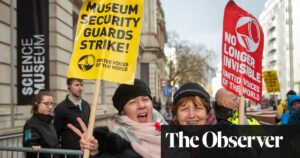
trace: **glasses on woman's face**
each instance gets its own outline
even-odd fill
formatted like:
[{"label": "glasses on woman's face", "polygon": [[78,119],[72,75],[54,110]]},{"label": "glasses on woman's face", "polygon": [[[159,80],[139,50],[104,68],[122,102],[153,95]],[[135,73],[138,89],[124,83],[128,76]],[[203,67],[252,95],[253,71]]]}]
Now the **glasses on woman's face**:
[{"label": "glasses on woman's face", "polygon": [[47,106],[48,107],[50,107],[51,104],[52,107],[56,104],[52,102],[39,102]]}]

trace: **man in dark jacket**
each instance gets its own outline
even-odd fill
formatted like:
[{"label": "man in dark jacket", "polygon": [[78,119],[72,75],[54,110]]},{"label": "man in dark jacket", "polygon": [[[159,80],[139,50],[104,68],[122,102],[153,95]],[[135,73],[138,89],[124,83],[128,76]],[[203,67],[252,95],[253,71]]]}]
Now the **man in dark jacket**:
[{"label": "man in dark jacket", "polygon": [[218,90],[215,96],[215,100],[214,108],[218,124],[224,125],[233,124],[227,119],[231,117],[238,108],[239,104],[239,101],[238,96],[228,91],[223,88],[222,88]]},{"label": "man in dark jacket", "polygon": [[69,129],[67,128],[67,124],[70,123],[79,128],[81,127],[75,118],[79,117],[83,120],[85,124],[88,124],[89,117],[90,111],[90,107],[88,103],[84,100],[81,97],[81,95],[83,87],[82,80],[74,78],[68,78],[67,81],[68,89],[70,93],[65,97],[67,98],[57,105],[57,106],[54,110],[54,125],[57,132],[58,137],[60,141],[61,148],[66,149],[72,149],[79,150],[80,148],[79,143],[80,137],[75,134]]}]

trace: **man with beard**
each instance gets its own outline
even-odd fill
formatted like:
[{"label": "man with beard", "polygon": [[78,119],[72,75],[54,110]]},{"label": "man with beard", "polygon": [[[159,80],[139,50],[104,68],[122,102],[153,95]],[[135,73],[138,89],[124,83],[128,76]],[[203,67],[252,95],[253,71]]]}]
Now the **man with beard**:
[{"label": "man with beard", "polygon": [[81,128],[77,120],[78,117],[82,119],[85,124],[88,124],[90,111],[90,106],[86,101],[81,98],[81,94],[83,89],[82,79],[72,78],[68,78],[67,80],[67,84],[69,92],[69,93],[66,97],[62,102],[58,104],[54,110],[54,124],[59,140],[62,149],[70,149],[79,150],[80,148],[79,143],[80,137],[75,134],[69,129],[67,128],[67,124],[70,123],[77,127],[77,128]]}]

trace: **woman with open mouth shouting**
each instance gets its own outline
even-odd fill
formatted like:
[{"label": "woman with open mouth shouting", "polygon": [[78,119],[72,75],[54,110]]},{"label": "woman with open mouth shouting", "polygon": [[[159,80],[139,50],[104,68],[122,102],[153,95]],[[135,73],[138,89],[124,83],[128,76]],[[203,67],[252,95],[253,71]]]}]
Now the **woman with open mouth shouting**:
[{"label": "woman with open mouth shouting", "polygon": [[116,90],[112,99],[113,101],[113,106],[117,109],[118,113],[110,124],[106,127],[98,127],[94,129],[94,137],[90,138],[86,138],[87,128],[79,118],[78,120],[82,128],[82,132],[70,124],[68,124],[68,127],[81,137],[80,143],[81,149],[89,149],[91,154],[97,157],[129,157],[133,158],[135,157],[156,158],[161,156],[161,136],[160,125],[166,123],[162,116],[153,108],[151,93],[149,87],[142,81],[136,78],[133,85],[121,84]]}]

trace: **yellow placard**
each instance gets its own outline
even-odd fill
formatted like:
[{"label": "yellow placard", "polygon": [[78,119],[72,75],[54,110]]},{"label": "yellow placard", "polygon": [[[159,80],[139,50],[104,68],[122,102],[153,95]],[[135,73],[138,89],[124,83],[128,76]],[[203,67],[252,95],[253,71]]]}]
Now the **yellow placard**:
[{"label": "yellow placard", "polygon": [[268,93],[280,92],[280,86],[279,81],[277,75],[277,71],[275,70],[271,70],[273,71],[265,71],[263,72],[263,76],[266,87]]},{"label": "yellow placard", "polygon": [[132,84],[134,81],[140,39],[141,25],[142,27],[143,0],[86,0],[81,9],[78,21],[76,35],[73,52],[68,71],[68,77],[84,79],[100,79],[120,83]]}]

